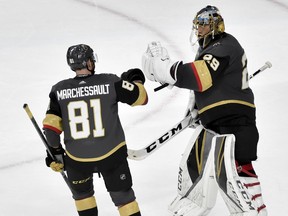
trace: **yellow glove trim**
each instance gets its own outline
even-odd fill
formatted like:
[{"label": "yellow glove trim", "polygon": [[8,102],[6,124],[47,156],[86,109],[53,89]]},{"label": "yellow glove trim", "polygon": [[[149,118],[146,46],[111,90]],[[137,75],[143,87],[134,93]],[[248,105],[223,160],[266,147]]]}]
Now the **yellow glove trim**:
[{"label": "yellow glove trim", "polygon": [[50,165],[50,167],[53,171],[58,172],[62,172],[64,168],[64,164],[53,161]]}]

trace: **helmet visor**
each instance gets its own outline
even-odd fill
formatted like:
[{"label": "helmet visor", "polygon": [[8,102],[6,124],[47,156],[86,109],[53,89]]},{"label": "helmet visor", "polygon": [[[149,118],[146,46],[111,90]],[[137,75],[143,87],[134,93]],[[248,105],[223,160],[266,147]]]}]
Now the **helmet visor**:
[{"label": "helmet visor", "polygon": [[210,16],[209,12],[206,11],[196,16],[193,21],[193,29],[194,29],[198,30],[198,26],[210,25]]}]

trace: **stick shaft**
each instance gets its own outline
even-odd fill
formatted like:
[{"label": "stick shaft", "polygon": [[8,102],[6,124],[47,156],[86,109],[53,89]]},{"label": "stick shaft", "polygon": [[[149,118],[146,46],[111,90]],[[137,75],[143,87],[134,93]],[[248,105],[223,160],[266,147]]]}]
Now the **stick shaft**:
[{"label": "stick shaft", "polygon": [[41,130],[39,127],[39,126],[34,117],[28,105],[29,104],[24,104],[23,107],[31,121],[38,134],[40,137],[48,152],[52,158],[53,159],[55,159],[54,156],[49,149],[49,147],[48,143]]},{"label": "stick shaft", "polygon": [[[29,104],[24,104],[23,107],[31,121],[33,125],[41,139],[46,148],[47,151],[53,160],[55,160],[55,159],[54,155],[50,151],[48,143],[44,135],[39,127],[39,126],[34,117],[28,105]],[[67,185],[71,191],[72,193],[72,187],[71,189],[70,183],[67,176],[66,175],[64,171],[61,171],[60,173],[62,176]]]},{"label": "stick shaft", "polygon": [[272,65],[268,60],[263,66],[251,75],[249,77],[249,81],[251,79],[258,74],[263,71],[267,69],[267,68],[271,68],[272,66]]}]

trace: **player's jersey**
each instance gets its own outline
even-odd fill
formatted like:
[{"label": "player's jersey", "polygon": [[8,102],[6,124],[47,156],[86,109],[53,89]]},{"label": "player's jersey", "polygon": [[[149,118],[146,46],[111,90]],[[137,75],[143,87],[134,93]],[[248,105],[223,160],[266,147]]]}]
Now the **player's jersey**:
[{"label": "player's jersey", "polygon": [[53,86],[49,95],[50,99],[50,105],[47,111],[46,116],[43,122],[44,129],[51,129],[59,134],[64,130],[64,142],[66,146],[66,154],[71,158],[75,160],[84,162],[97,161],[107,158],[121,148],[126,145],[124,133],[121,124],[118,114],[118,101],[132,105],[141,105],[147,103],[147,95],[144,86],[139,83],[130,83],[121,79],[117,76],[113,74],[97,74],[84,77],[77,77],[61,81]]},{"label": "player's jersey", "polygon": [[247,61],[244,50],[235,38],[231,34],[224,33],[213,41],[204,49],[200,48],[194,62],[185,64],[181,64],[178,66],[176,86],[194,90],[195,94],[195,99],[201,121],[203,125],[206,125],[223,118],[234,118],[246,116],[251,122],[255,122],[255,113],[254,96],[252,91],[249,87],[248,82]]}]

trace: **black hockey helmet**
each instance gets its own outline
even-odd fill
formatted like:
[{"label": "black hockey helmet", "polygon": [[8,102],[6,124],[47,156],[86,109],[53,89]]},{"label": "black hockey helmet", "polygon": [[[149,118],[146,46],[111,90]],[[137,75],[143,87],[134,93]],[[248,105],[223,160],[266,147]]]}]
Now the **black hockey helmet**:
[{"label": "black hockey helmet", "polygon": [[98,61],[97,56],[94,52],[92,48],[91,49],[88,45],[82,44],[77,44],[79,45],[74,45],[68,48],[67,54],[66,56],[68,65],[70,66],[71,70],[75,71],[80,69],[87,68],[87,61],[90,60],[94,63]]},{"label": "black hockey helmet", "polygon": [[218,8],[214,6],[209,5],[204,8],[203,8],[198,12],[193,20],[193,33],[198,37],[198,27],[200,26],[209,25],[210,29],[210,32],[204,36],[200,38],[198,38],[198,40],[201,44],[199,44],[203,47],[204,47],[210,42],[211,38],[213,39],[215,35],[222,34],[225,30],[224,20],[223,19]]}]

